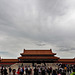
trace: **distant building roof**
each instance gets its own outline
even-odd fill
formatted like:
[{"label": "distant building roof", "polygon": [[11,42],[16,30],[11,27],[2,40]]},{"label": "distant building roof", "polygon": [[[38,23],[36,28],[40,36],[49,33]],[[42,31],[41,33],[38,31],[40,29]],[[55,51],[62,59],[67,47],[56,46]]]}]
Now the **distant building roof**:
[{"label": "distant building roof", "polygon": [[25,50],[24,48],[24,52],[20,54],[23,55],[56,55],[56,53],[52,53],[52,52],[51,48],[50,50]]},{"label": "distant building roof", "polygon": [[64,63],[69,62],[67,63],[71,62],[75,62],[75,59],[59,59],[58,61],[63,63],[66,62]]},{"label": "distant building roof", "polygon": [[13,62],[17,63],[18,61],[18,59],[1,59],[1,63],[4,62]]}]

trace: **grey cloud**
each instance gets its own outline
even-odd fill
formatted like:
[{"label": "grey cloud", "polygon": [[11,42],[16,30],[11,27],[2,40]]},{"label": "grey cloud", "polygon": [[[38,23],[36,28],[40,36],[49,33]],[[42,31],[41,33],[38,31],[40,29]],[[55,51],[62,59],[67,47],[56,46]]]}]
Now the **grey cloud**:
[{"label": "grey cloud", "polygon": [[4,51],[3,53],[1,50],[0,54],[4,53],[3,54],[9,53]]},{"label": "grey cloud", "polygon": [[[55,1],[49,0],[42,0],[44,1],[40,0],[42,1],[39,0],[39,5],[40,3],[39,8],[39,9],[47,13],[47,14],[51,14],[50,15],[55,17],[58,16],[64,15],[66,12],[66,10],[65,10],[67,7],[65,3],[67,1],[63,0],[59,1],[61,0],[53,0]],[[65,9],[65,7],[66,7],[66,8]],[[62,12],[62,10],[63,10],[63,11]]]},{"label": "grey cloud", "polygon": [[[74,0],[70,1],[66,0],[48,0],[15,0],[1,0],[0,3],[0,36],[3,37],[3,41],[1,37],[0,40],[0,52],[1,50],[5,51],[5,50],[10,52],[10,53],[15,55],[15,56],[17,55],[12,52],[16,50],[17,53],[21,51],[19,50],[22,49],[25,47],[27,48],[27,47],[31,48],[29,47],[37,48],[41,47],[46,48],[50,45],[53,46],[54,50],[56,47],[56,53],[58,49],[59,52],[64,51],[69,51],[70,49],[73,50],[75,43],[75,28],[74,24],[75,24],[74,20],[74,16],[73,18],[75,12],[74,9],[75,9],[74,2],[75,4]],[[39,42],[34,42],[37,41]],[[71,12],[72,11],[74,12]]]},{"label": "grey cloud", "polygon": [[45,46],[47,44],[41,41],[37,41],[39,42],[32,42],[34,43],[38,46]]},{"label": "grey cloud", "polygon": [[64,48],[65,47],[61,48],[60,47],[60,51],[73,51],[74,50],[75,52],[75,48],[69,48],[71,47],[66,48],[68,47]]},{"label": "grey cloud", "polygon": [[35,44],[39,46],[44,46],[46,44],[40,44],[42,43],[38,44]]}]

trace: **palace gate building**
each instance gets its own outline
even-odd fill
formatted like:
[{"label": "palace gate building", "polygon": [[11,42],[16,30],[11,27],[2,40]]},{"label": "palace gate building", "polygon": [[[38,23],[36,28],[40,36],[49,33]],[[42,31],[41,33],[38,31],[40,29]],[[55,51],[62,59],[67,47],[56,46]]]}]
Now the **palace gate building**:
[{"label": "palace gate building", "polygon": [[0,65],[11,65],[17,63],[32,63],[34,66],[34,63],[40,64],[41,63],[45,63],[43,64],[48,63],[56,63],[69,64],[75,64],[75,58],[71,59],[60,59],[60,58],[55,56],[56,54],[57,53],[53,53],[51,49],[49,50],[25,50],[24,48],[23,53],[20,53],[21,56],[16,59],[0,59]]}]

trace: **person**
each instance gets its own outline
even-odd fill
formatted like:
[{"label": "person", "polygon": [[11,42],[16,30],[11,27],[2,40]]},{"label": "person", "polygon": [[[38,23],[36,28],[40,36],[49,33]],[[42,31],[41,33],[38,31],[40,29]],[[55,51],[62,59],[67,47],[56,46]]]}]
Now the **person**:
[{"label": "person", "polygon": [[1,68],[1,75],[3,75],[3,65]]},{"label": "person", "polygon": [[38,75],[38,70],[35,66],[34,73],[34,75]]},{"label": "person", "polygon": [[14,73],[16,73],[16,69],[13,69],[13,75],[17,75]]},{"label": "person", "polygon": [[67,68],[65,65],[64,70],[66,73]]},{"label": "person", "polygon": [[57,71],[57,75],[61,75],[60,71]]},{"label": "person", "polygon": [[72,73],[69,75],[75,75],[75,68],[74,68]]},{"label": "person", "polygon": [[65,71],[64,73],[63,71],[61,75],[66,75]]},{"label": "person", "polygon": [[48,75],[50,75],[50,68],[48,68],[47,71]]},{"label": "person", "polygon": [[28,75],[30,75],[32,70],[31,69],[29,65],[28,70]]},{"label": "person", "polygon": [[41,75],[41,68],[40,66],[38,70],[39,74],[40,75]]},{"label": "person", "polygon": [[22,75],[23,75],[24,70],[23,69],[21,66],[20,73]]},{"label": "person", "polygon": [[27,65],[25,68],[26,75],[27,75],[28,71]]},{"label": "person", "polygon": [[42,67],[42,75],[45,75],[45,67]]},{"label": "person", "polygon": [[19,75],[20,73],[20,68],[18,68],[17,74]]},{"label": "person", "polygon": [[9,75],[11,75],[11,70],[12,70],[10,66],[9,68]]},{"label": "person", "polygon": [[52,75],[57,75],[55,70],[54,69]]},{"label": "person", "polygon": [[7,74],[7,70],[8,69],[4,68],[4,75],[7,75],[8,73]]}]

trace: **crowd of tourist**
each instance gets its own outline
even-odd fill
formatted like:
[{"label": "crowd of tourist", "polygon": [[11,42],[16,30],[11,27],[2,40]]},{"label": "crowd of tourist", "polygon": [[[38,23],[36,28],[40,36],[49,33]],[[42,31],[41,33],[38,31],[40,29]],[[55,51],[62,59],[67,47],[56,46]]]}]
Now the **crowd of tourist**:
[{"label": "crowd of tourist", "polygon": [[33,66],[35,67],[28,66],[24,66],[18,67],[17,71],[16,69],[11,69],[11,67],[9,67],[9,73],[7,72],[7,68],[2,66],[1,69],[1,75],[7,75],[7,74],[11,75],[11,73],[14,75],[66,75],[66,73],[69,75],[75,75],[75,65],[68,65],[60,64],[56,64],[58,65],[58,69],[54,69],[51,67],[44,65],[46,66]]}]

